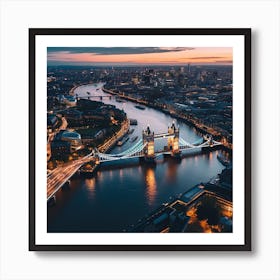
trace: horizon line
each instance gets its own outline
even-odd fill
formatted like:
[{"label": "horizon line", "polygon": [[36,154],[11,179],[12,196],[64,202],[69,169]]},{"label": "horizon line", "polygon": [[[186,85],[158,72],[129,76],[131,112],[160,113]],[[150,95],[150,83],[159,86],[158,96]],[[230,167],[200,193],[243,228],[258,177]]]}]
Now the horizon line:
[{"label": "horizon line", "polygon": [[99,66],[106,67],[115,67],[135,66],[189,66],[187,65],[194,66],[200,66],[204,65],[213,66],[233,66],[233,63],[191,63],[187,63],[181,64],[183,63],[175,64],[158,64],[154,63],[156,64],[94,64],[96,65],[88,64],[47,64],[47,67],[54,66],[80,66],[99,67]]}]

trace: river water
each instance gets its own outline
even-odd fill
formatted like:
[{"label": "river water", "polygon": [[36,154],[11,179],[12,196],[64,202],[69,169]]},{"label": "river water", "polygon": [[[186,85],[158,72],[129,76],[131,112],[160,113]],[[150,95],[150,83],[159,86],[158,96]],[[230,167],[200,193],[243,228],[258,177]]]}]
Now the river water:
[{"label": "river water", "polygon": [[[174,196],[186,191],[197,183],[208,181],[223,170],[223,166],[217,159],[217,155],[222,151],[215,151],[204,153],[199,151],[184,155],[180,162],[169,158],[158,157],[156,165],[152,166],[142,163],[137,159],[131,159],[116,163],[103,163],[93,178],[89,179],[72,178],[69,190],[60,190],[56,196],[56,205],[48,208],[48,232],[121,232],[136,222],[141,218]],[[135,131],[129,135],[130,139],[123,146],[112,149],[109,153],[118,153],[127,149],[142,138],[142,129],[149,125],[152,131],[156,133],[167,132],[167,127],[174,121],[180,128],[180,136],[191,144],[202,138],[194,129],[179,121],[175,120],[170,116],[151,108],[146,107],[142,110],[135,108],[136,104],[128,101],[118,102],[114,99],[103,98],[102,102],[114,105],[118,108],[124,110],[129,118],[137,119],[139,125],[130,127]],[[81,97],[88,97],[87,91],[96,96],[109,96],[101,90],[102,84],[92,84],[78,87],[74,92]],[[166,143],[166,139],[156,140],[155,149],[160,151]],[[135,142],[130,142],[134,136],[139,136]]]}]

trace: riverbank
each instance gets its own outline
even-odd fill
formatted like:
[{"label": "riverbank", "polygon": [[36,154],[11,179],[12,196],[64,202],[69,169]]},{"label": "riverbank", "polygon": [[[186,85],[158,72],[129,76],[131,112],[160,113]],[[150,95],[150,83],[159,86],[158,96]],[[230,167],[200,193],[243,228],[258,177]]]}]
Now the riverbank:
[{"label": "riverbank", "polygon": [[[112,137],[106,141],[102,144],[97,147],[98,151],[104,153],[107,151],[108,151],[113,148],[120,139],[128,133],[130,127],[129,124],[129,120],[127,119],[124,121],[123,121],[121,125],[121,129]],[[84,171],[83,177],[92,176],[97,169],[99,165],[98,163],[94,163],[94,164],[92,167],[90,172],[86,172]],[[83,167],[82,165],[81,168]]]},{"label": "riverbank", "polygon": [[75,96],[74,92],[78,87],[86,85],[95,84],[93,83],[84,83],[77,85],[71,88],[69,92],[69,95],[74,96]]},{"label": "riverbank", "polygon": [[[146,106],[152,108],[179,120],[185,123],[189,126],[196,129],[198,132],[205,136],[206,135],[212,135],[213,139],[220,142],[223,137],[222,135],[220,136],[214,135],[204,128],[204,126],[195,122],[191,119],[171,111],[159,105],[142,100],[137,99],[129,96],[124,95],[124,93],[116,92],[112,91],[114,90],[106,89],[103,84],[101,88],[104,92],[114,96],[117,96],[122,99]],[[224,151],[229,153],[231,157],[232,155],[232,144],[228,143],[222,143],[221,147]],[[79,87],[85,85],[91,85],[91,83],[83,83],[85,84],[81,84],[74,87],[70,90],[71,94],[74,95],[74,91]]]},{"label": "riverbank", "polygon": [[121,128],[115,135],[105,142],[97,147],[99,151],[103,153],[110,150],[111,149],[116,145],[117,141],[119,141],[122,137],[128,133],[130,127],[128,118],[126,120],[122,122],[121,127]]},{"label": "riverbank", "polygon": [[[105,152],[109,150],[115,146],[117,142],[118,141],[125,135],[127,134],[130,126],[129,124],[129,120],[127,119],[121,123],[121,129],[114,135],[109,139],[102,144],[98,145],[97,147],[100,152]],[[75,94],[74,92],[77,88],[81,86],[94,84],[96,83],[85,83],[74,86],[70,91],[69,94],[74,96]],[[113,92],[110,92],[110,94],[113,94]]]},{"label": "riverbank", "polygon": [[[209,182],[195,185],[195,186],[174,198],[171,198],[169,202],[164,203],[141,219],[139,219],[137,223],[126,230],[128,232],[164,232],[162,233],[171,232],[192,232],[193,222],[197,222],[197,218],[196,214],[198,205],[200,205],[204,199],[204,203],[207,203],[207,199],[214,199],[221,209],[227,211],[221,211],[221,216],[219,221],[217,221],[217,227],[219,223],[220,232],[229,230],[229,227],[224,230],[225,224],[222,222],[228,222],[229,219],[232,224],[232,190],[223,188],[215,184]],[[207,230],[200,228],[205,232],[209,232],[210,227],[208,225]],[[210,209],[208,204],[208,211]]]},{"label": "riverbank", "polygon": [[74,92],[76,88],[80,87],[82,85],[78,85],[74,86],[74,87],[70,89],[69,94],[69,95],[74,96]]},{"label": "riverbank", "polygon": [[119,94],[114,92],[114,91],[106,89],[107,88],[102,87],[102,89],[103,91],[112,95],[117,95]]}]

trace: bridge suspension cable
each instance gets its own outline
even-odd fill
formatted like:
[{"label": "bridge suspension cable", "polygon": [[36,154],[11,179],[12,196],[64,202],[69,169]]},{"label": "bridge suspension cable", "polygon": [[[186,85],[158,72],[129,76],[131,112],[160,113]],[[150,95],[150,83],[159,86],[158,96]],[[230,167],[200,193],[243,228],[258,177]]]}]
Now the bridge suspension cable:
[{"label": "bridge suspension cable", "polygon": [[187,142],[182,138],[179,138],[179,144],[184,145],[182,146],[195,147],[195,145],[193,144],[191,144]]},{"label": "bridge suspension cable", "polygon": [[[125,159],[129,158],[138,157],[143,155],[143,151],[145,147],[148,144],[143,144],[142,140],[139,140],[138,142],[131,147],[124,151],[120,153],[115,154],[111,154],[101,153],[97,152],[96,154],[101,162],[106,161],[112,161]],[[212,138],[205,138],[205,142],[203,142],[203,138],[198,139],[197,141],[191,144],[182,138],[179,138],[180,149],[184,150],[189,149],[193,149],[206,147],[211,146],[221,145],[221,143],[213,140]]]},{"label": "bridge suspension cable", "polygon": [[212,145],[216,146],[217,145],[221,145],[221,143],[212,139],[211,141],[210,137],[209,139],[206,139],[206,141],[201,143],[201,139],[200,139],[197,141],[191,144],[187,142],[182,138],[179,138],[179,143],[184,147],[181,147],[181,148],[185,147],[183,148],[199,148],[206,147],[210,145],[210,140],[211,142],[212,140]]},{"label": "bridge suspension cable", "polygon": [[99,159],[100,157],[101,161],[103,160],[119,160],[124,159],[138,155],[139,156],[142,152],[146,144],[144,145],[140,143],[140,146],[139,143],[136,145],[135,145],[133,150],[131,149],[129,149],[123,152],[122,155],[123,156],[117,156],[113,154],[110,154],[98,153]]},{"label": "bridge suspension cable", "polygon": [[142,145],[142,140],[139,140],[135,145],[124,151],[120,153],[116,154],[109,154],[112,156],[120,157],[126,154],[131,152],[132,151],[136,148]]},{"label": "bridge suspension cable", "polygon": [[196,141],[197,142],[192,143],[192,145],[199,145],[203,143],[203,138],[201,138]]}]

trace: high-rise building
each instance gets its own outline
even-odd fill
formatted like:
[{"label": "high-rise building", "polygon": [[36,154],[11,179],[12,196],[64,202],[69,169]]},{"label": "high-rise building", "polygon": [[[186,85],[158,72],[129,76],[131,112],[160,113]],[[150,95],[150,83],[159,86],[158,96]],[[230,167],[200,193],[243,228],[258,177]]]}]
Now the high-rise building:
[{"label": "high-rise building", "polygon": [[139,83],[139,79],[137,75],[136,76],[132,76],[131,80],[134,85],[135,83],[135,85]]}]

